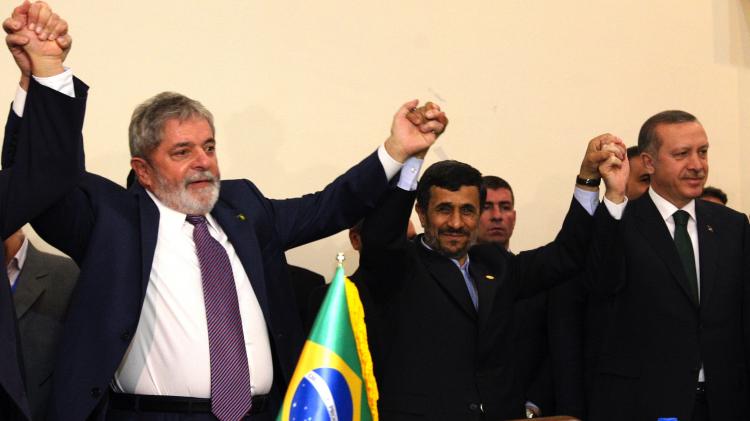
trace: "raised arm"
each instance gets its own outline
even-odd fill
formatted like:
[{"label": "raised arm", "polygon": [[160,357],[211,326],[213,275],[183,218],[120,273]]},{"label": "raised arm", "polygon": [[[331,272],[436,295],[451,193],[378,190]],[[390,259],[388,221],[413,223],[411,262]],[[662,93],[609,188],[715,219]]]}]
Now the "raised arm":
[{"label": "raised arm", "polygon": [[[74,98],[42,86],[27,75],[42,78],[61,74],[70,43],[66,24],[49,10],[45,3],[25,3],[15,9],[12,16],[3,23],[7,33],[6,42],[21,72],[21,85],[27,84],[28,90],[26,106],[22,117],[11,111],[6,129],[2,157],[3,169],[0,173],[0,236],[5,237],[39,214],[73,187],[83,172],[83,155],[81,129],[84,115],[87,86],[78,82],[74,85],[78,95]],[[35,14],[35,28],[42,28],[39,33],[28,28],[29,15],[33,10]],[[54,35],[54,41],[48,38]]]},{"label": "raised arm", "polygon": [[276,223],[276,227],[287,249],[316,240],[348,228],[370,213],[380,199],[388,190],[388,184],[409,157],[422,157],[441,134],[447,125],[447,118],[437,105],[429,104],[417,109],[418,102],[414,100],[403,104],[393,117],[390,135],[379,150],[335,180],[320,192],[297,199],[271,201],[271,211]]}]

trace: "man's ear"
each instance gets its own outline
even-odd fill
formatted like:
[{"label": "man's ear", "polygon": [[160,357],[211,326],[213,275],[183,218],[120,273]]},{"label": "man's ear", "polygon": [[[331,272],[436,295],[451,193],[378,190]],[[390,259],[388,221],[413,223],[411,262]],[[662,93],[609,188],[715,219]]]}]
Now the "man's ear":
[{"label": "man's ear", "polygon": [[649,153],[645,152],[642,152],[640,156],[642,160],[644,167],[648,173],[649,174],[654,174],[655,170],[653,157]]},{"label": "man's ear", "polygon": [[138,157],[131,157],[131,168],[135,173],[139,183],[145,188],[151,188],[154,182],[152,169],[149,163],[145,159]]}]

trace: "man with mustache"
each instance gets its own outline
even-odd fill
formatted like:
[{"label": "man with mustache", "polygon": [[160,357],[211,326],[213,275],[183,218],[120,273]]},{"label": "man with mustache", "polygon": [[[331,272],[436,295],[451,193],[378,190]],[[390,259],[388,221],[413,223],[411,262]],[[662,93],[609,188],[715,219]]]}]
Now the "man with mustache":
[{"label": "man with mustache", "polygon": [[[213,116],[202,104],[181,94],[164,92],[136,107],[129,126],[130,160],[137,181],[128,189],[91,173],[81,174],[76,187],[32,222],[39,235],[77,261],[82,271],[68,313],[59,358],[52,380],[52,395],[47,420],[152,420],[175,419],[237,421],[274,419],[305,339],[287,275],[284,251],[348,228],[370,211],[388,187],[388,182],[411,155],[423,154],[442,132],[448,121],[437,105],[420,111],[420,124],[413,124],[408,116],[418,101],[406,102],[394,115],[390,136],[376,151],[317,193],[287,200],[268,199],[248,180],[220,180]],[[19,144],[35,144],[44,139],[79,140],[83,119],[70,118],[71,109],[83,110],[87,87],[61,66],[64,55],[58,51],[44,58],[57,69],[46,81],[32,80],[22,116],[11,115],[11,123],[40,129],[5,133],[19,138]],[[47,177],[75,160],[62,156],[36,171]],[[35,22],[26,14],[10,18],[18,32],[31,30]],[[38,145],[29,154],[40,162],[47,150]],[[401,181],[411,186],[410,171],[403,171]],[[58,87],[71,87],[71,91],[60,92]]]},{"label": "man with mustache", "polygon": [[[720,205],[696,199],[701,195],[708,172],[708,139],[702,124],[690,113],[674,110],[657,113],[644,123],[639,134],[638,145],[644,165],[651,176],[651,185],[647,193],[632,201],[626,201],[624,185],[605,198],[606,205],[597,214],[597,232],[594,243],[592,288],[603,299],[613,299],[610,321],[605,331],[589,420],[653,420],[659,417],[674,417],[681,420],[745,420],[750,412],[750,381],[747,364],[750,359],[750,233],[746,216]],[[622,165],[620,178],[627,179],[627,165]]]},{"label": "man with mustache", "polygon": [[[598,203],[598,188],[594,186],[600,177],[598,167],[603,161],[624,159],[625,150],[619,139],[605,135],[591,140],[578,178],[582,184],[577,188],[566,219],[556,241],[545,247],[515,255],[494,244],[474,246],[482,201],[482,176],[475,168],[457,161],[441,161],[429,167],[419,182],[416,192],[395,188],[364,222],[359,266],[370,274],[364,281],[372,301],[366,312],[375,313],[368,320],[378,324],[367,328],[376,337],[371,343],[375,372],[380,392],[379,409],[382,420],[471,420],[520,418],[523,414],[523,400],[513,384],[511,320],[514,300],[534,294],[568,277],[583,265],[593,225],[592,215]],[[416,196],[416,210],[425,233],[410,241],[406,238],[406,226]]]}]

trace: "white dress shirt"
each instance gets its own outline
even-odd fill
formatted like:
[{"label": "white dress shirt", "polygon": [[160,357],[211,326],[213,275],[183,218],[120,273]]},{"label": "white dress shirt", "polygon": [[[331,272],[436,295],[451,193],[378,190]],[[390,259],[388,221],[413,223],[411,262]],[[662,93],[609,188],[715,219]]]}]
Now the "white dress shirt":
[{"label": "white dress shirt", "polygon": [[[210,398],[210,359],[207,324],[200,268],[193,239],[193,226],[186,221],[186,215],[169,208],[148,192],[160,212],[158,235],[148,286],[135,335],[115,375],[113,385],[116,391],[133,394],[182,396],[200,398]],[[229,239],[210,213],[206,217],[210,235],[222,245],[228,254],[234,278],[241,316],[253,394],[267,394],[270,390],[273,378],[273,369],[269,338],[264,317],[251,283]]]}]

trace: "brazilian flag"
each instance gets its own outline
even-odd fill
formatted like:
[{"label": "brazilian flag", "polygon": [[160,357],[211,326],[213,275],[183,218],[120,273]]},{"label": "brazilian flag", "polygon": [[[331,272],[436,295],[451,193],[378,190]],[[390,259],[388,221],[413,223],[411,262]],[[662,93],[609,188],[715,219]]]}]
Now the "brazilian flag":
[{"label": "brazilian flag", "polygon": [[[377,406],[378,392],[372,368],[372,361],[369,351],[363,309],[356,286],[345,275],[340,263],[306,342],[289,386],[277,421],[378,421]],[[339,261],[343,260],[340,254]]]}]

